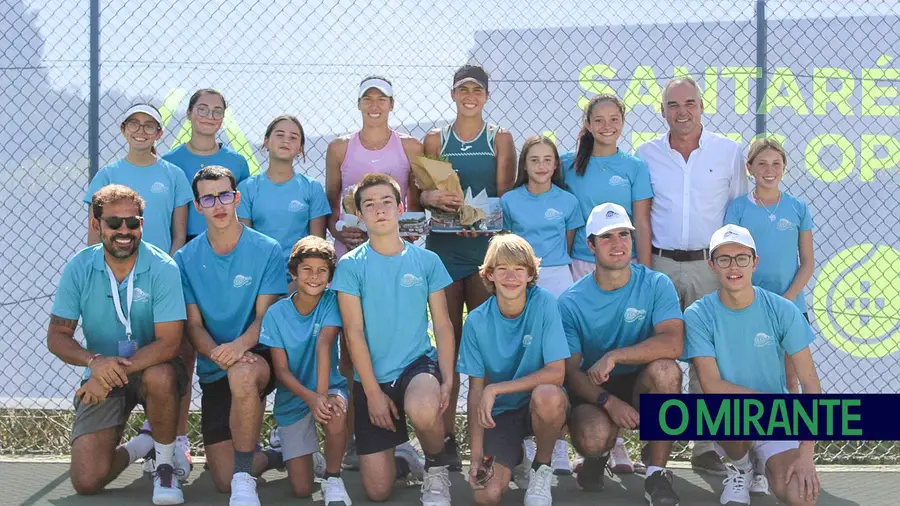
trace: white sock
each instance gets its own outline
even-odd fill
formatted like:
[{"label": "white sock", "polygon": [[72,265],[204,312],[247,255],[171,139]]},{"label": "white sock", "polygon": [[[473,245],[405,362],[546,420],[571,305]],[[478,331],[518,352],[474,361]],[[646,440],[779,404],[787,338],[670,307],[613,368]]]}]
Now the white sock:
[{"label": "white sock", "polygon": [[647,466],[646,475],[648,477],[652,476],[655,472],[660,471],[664,471],[665,468],[656,466],[649,465],[651,466]]},{"label": "white sock", "polygon": [[152,437],[147,434],[140,434],[127,442],[126,442],[124,446],[128,453],[129,457],[129,463],[134,463],[137,459],[142,458],[153,449],[154,445]]},{"label": "white sock", "polygon": [[750,461],[749,454],[745,454],[742,458],[738,459],[732,459],[732,463],[736,468],[744,473],[748,473],[752,471],[753,465]]},{"label": "white sock", "polygon": [[174,468],[174,457],[175,443],[163,444],[154,441],[154,445],[156,454],[156,465],[157,467],[163,464],[168,464]]}]

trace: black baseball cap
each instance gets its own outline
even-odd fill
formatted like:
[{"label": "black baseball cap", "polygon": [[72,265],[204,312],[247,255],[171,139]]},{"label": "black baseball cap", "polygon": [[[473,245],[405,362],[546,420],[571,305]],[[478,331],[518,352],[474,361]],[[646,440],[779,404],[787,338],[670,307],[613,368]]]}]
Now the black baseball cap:
[{"label": "black baseball cap", "polygon": [[473,82],[484,88],[485,91],[488,91],[488,87],[489,79],[487,74],[483,67],[476,65],[465,65],[457,70],[454,75],[452,88],[455,89],[463,84],[467,82]]}]

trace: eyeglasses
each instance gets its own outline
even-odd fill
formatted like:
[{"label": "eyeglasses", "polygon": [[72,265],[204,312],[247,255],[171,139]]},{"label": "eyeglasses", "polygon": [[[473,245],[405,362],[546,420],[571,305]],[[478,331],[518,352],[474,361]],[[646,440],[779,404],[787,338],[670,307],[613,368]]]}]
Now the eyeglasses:
[{"label": "eyeglasses", "polygon": [[713,259],[714,263],[721,269],[726,269],[732,266],[733,263],[742,268],[749,266],[753,259],[753,255],[747,254],[739,254],[734,256],[724,255],[719,255]]},{"label": "eyeglasses", "polygon": [[212,117],[212,119],[218,120],[223,118],[225,113],[225,109],[218,108],[210,109],[206,104],[201,104],[196,106],[193,110],[201,117]]},{"label": "eyeglasses", "polygon": [[202,196],[197,200],[201,208],[210,208],[215,206],[217,200],[223,205],[231,205],[235,200],[236,191],[227,191],[229,192],[224,192],[214,195],[206,195]]},{"label": "eyeglasses", "polygon": [[135,133],[141,130],[146,134],[151,135],[156,133],[160,128],[158,124],[154,123],[142,123],[137,120],[130,120],[125,123],[125,125],[128,132]]},{"label": "eyeglasses", "polygon": [[125,217],[118,217],[113,216],[109,217],[103,217],[102,219],[106,224],[108,228],[115,230],[119,229],[122,225],[124,223],[128,229],[135,230],[141,226],[141,217],[137,216]]}]

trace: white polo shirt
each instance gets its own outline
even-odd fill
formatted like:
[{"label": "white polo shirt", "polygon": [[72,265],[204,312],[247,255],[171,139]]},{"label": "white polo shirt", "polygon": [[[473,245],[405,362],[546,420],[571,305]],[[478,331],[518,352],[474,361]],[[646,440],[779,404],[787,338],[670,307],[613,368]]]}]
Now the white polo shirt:
[{"label": "white polo shirt", "polygon": [[749,182],[743,152],[739,144],[704,128],[701,134],[698,149],[694,150],[686,162],[681,154],[670,146],[668,133],[641,145],[637,150],[637,156],[646,162],[649,168],[654,196],[651,208],[652,245],[660,249],[677,250],[701,250],[707,248],[713,232],[722,226],[726,210],[730,202],[739,196],[749,192]]}]

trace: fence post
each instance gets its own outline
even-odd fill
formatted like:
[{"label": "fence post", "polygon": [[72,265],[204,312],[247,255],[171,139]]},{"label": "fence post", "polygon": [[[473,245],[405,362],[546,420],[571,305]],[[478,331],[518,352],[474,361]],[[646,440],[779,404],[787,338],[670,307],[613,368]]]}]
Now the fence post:
[{"label": "fence post", "polygon": [[99,169],[99,110],[100,88],[100,0],[90,0],[90,7],[90,86],[88,128],[89,166],[89,182]]},{"label": "fence post", "polygon": [[766,35],[767,29],[765,13],[765,0],[757,0],[756,11],[756,24],[757,28],[756,47],[756,65],[757,71],[756,94],[756,135],[764,134],[766,131],[766,111],[765,102],[767,83],[766,56],[767,51],[766,42]]}]

